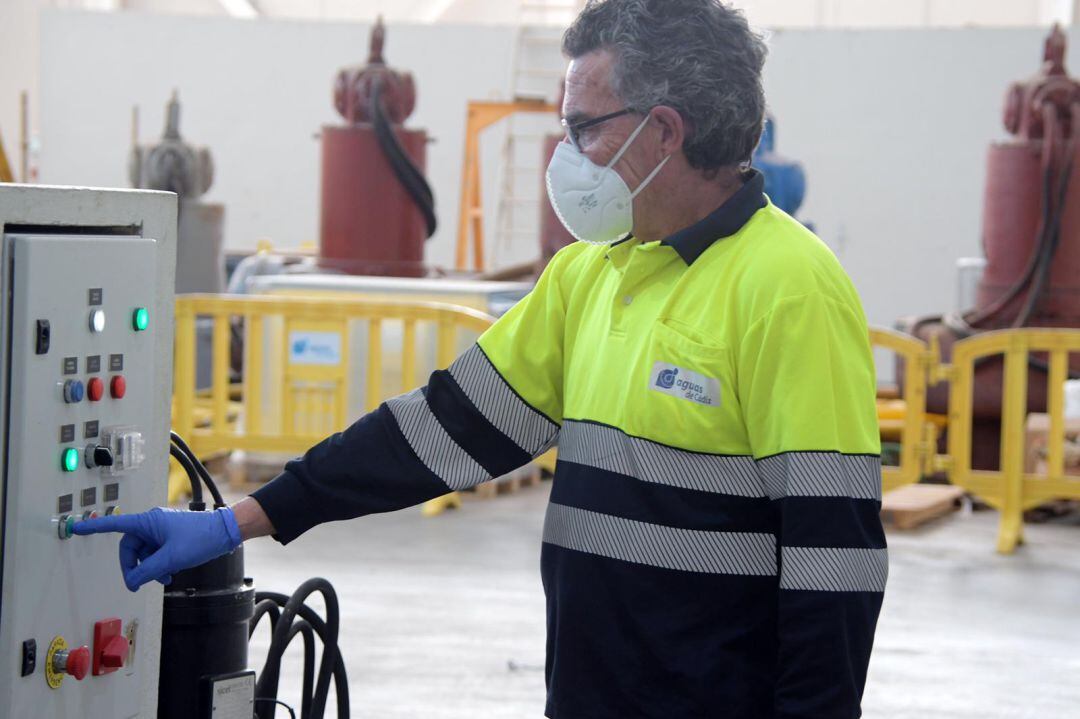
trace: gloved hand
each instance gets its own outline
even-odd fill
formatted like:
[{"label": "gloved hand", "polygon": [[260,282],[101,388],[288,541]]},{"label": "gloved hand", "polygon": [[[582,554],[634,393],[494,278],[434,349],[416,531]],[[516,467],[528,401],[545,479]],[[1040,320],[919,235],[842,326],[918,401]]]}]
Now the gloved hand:
[{"label": "gloved hand", "polygon": [[144,513],[128,515],[114,515],[82,521],[75,524],[72,531],[77,535],[117,532],[125,533],[119,544],[120,563],[125,583],[130,591],[134,591],[152,579],[168,585],[173,573],[202,564],[230,552],[242,543],[240,531],[232,509],[222,508],[209,512],[195,512],[156,508]]}]

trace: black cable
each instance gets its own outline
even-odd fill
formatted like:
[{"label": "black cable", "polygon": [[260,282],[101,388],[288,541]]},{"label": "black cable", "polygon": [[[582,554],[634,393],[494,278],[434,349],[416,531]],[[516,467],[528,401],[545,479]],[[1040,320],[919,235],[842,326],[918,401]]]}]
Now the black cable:
[{"label": "black cable", "polygon": [[186,454],[191,461],[195,471],[205,484],[214,500],[215,508],[225,507],[226,504],[212,477],[201,461],[190,448],[180,435],[174,431],[170,431],[170,437],[173,444]]},{"label": "black cable", "polygon": [[249,621],[249,641],[252,636],[262,616],[267,614],[270,618],[271,632],[275,628],[280,617],[280,610],[277,604],[270,600],[262,600],[257,603],[252,617]]},{"label": "black cable", "polygon": [[267,702],[278,705],[284,706],[289,712],[291,719],[296,719],[296,714],[292,707],[284,702],[275,698],[261,697],[256,697],[254,700],[255,703],[263,702]]},{"label": "black cable", "polygon": [[[350,709],[348,681],[343,659],[338,652],[333,671],[335,691],[338,701],[338,719],[350,719]],[[303,619],[309,622],[315,631],[325,643],[328,630],[327,625],[317,613],[306,605],[300,605],[298,612]],[[256,601],[271,601],[283,607],[289,601],[290,597],[279,593],[271,592],[256,592]]]},{"label": "black cable", "polygon": [[423,216],[428,239],[434,234],[437,227],[437,219],[435,214],[433,193],[426,179],[409,157],[402,146],[386,114],[381,101],[382,91],[382,80],[376,79],[372,92],[372,119],[377,141],[395,175]]},{"label": "black cable", "polygon": [[177,460],[188,476],[191,488],[192,499],[189,503],[189,510],[194,511],[204,511],[206,506],[203,500],[202,484],[190,458],[175,445],[170,444],[170,455]]},{"label": "black cable", "polygon": [[[310,707],[310,713],[306,717],[302,708],[302,719],[322,719],[329,690],[329,678],[333,676],[338,719],[350,719],[350,707],[347,675],[337,644],[340,620],[337,599],[332,586],[325,579],[317,578],[304,583],[291,597],[272,592],[256,592],[257,609],[251,627],[264,615],[270,616],[272,624],[275,619],[274,613],[265,607],[268,602],[284,608],[275,627],[270,650],[258,681],[256,693],[262,696],[276,696],[282,653],[297,632],[305,632],[305,646],[308,641],[307,631],[292,624],[297,615],[322,641],[324,648],[314,692],[305,691],[305,706]],[[303,601],[315,591],[323,593],[327,617],[325,621]],[[314,655],[305,651],[305,688],[309,669],[314,667]],[[272,714],[264,719],[274,719]]]}]

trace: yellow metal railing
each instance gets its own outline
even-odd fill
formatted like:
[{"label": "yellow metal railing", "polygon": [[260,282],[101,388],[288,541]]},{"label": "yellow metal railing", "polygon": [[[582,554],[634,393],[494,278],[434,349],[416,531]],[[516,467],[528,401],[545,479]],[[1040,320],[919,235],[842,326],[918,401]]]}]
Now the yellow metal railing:
[{"label": "yellow metal railing", "polygon": [[[1066,476],[1064,460],[1065,452],[1064,385],[1068,375],[1069,353],[1080,353],[1080,330],[1028,329],[990,332],[963,340],[953,345],[952,364],[944,370],[950,382],[948,448],[951,460],[949,470],[950,481],[976,495],[1001,513],[998,543],[998,552],[1011,553],[1023,539],[1023,511],[1054,499],[1080,499],[1080,476]],[[998,471],[973,470],[971,464],[975,365],[982,357],[1004,355],[1003,405],[1002,409],[1000,467]],[[1032,352],[1049,354],[1047,387],[1049,430],[1046,440],[1047,470],[1045,474],[1030,473],[1025,470],[1028,375],[1029,360]]]},{"label": "yellow metal railing", "polygon": [[[391,302],[329,297],[185,295],[177,298],[173,424],[200,457],[233,450],[298,454],[344,426],[359,413],[372,410],[387,397],[422,386],[431,370],[447,367],[462,349],[460,333],[480,335],[495,319],[470,308],[430,302]],[[1080,353],[1080,330],[1014,330],[984,333],[954,344],[951,364],[941,364],[937,345],[889,329],[871,328],[870,344],[893,352],[904,360],[904,410],[889,429],[899,435],[899,465],[881,468],[884,492],[939,472],[1001,512],[998,550],[1008,554],[1022,541],[1023,511],[1053,499],[1080,499],[1080,476],[1065,474],[1064,384],[1069,372],[1069,353]],[[982,357],[1005,355],[1000,470],[974,470],[971,466],[975,371]],[[1031,353],[1048,356],[1048,409],[1045,474],[1030,471],[1026,443],[1028,368]],[[948,455],[936,453],[938,428],[926,410],[927,387],[938,382],[949,382]],[[197,320],[201,317],[212,321],[210,389],[196,388]],[[296,337],[328,339],[332,349],[324,353],[297,357]],[[242,332],[243,382],[231,382],[233,332]],[[362,400],[351,409],[349,398],[358,381],[362,383]],[[430,514],[456,501],[453,496],[425,508]],[[392,332],[395,355],[388,352],[388,331]],[[350,364],[365,367],[362,373],[350,373]],[[364,355],[355,357],[358,343]]]},{"label": "yellow metal railing", "polygon": [[870,340],[873,347],[886,349],[904,359],[904,410],[899,422],[900,458],[898,466],[882,466],[882,490],[886,492],[901,486],[918,482],[924,475],[932,473],[937,441],[937,428],[928,418],[926,410],[926,399],[929,368],[934,358],[928,346],[920,340],[909,335],[887,329],[872,327],[870,331]]},{"label": "yellow metal railing", "polygon": [[[176,300],[174,407],[173,425],[200,457],[228,449],[297,454],[349,422],[351,340],[357,320],[367,323],[364,361],[363,411],[371,411],[385,398],[421,386],[432,370],[450,365],[458,351],[459,332],[482,333],[495,318],[468,308],[428,302],[401,303],[343,299],[254,296],[186,295]],[[211,379],[208,397],[196,391],[197,318],[212,319]],[[384,332],[393,327],[400,335],[400,379],[396,387],[384,382]],[[239,386],[230,382],[232,337],[236,319],[243,319],[243,381]],[[418,334],[420,327],[434,335],[434,368],[418,362]],[[311,337],[324,341],[320,354],[297,355],[311,349]]]}]

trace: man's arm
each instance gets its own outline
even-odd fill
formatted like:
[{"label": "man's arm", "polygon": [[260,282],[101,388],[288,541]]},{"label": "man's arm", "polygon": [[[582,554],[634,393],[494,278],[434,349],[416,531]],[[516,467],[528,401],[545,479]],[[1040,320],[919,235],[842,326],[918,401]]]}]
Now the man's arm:
[{"label": "man's arm", "polygon": [[274,534],[275,530],[269,518],[256,499],[247,497],[232,506],[242,541]]},{"label": "man's arm", "polygon": [[784,300],[749,329],[739,351],[739,389],[759,473],[776,508],[779,564],[776,719],[854,719],[861,715],[861,699],[887,575],[886,541],[879,517],[881,492],[880,452],[875,403],[876,378],[862,311],[816,293]]}]

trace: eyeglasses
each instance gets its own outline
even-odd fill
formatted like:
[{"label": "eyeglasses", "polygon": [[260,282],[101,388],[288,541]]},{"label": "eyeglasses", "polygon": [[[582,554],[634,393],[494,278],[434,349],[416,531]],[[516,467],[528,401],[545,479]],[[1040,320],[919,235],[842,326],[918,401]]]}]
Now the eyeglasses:
[{"label": "eyeglasses", "polygon": [[630,108],[624,108],[624,109],[598,117],[574,123],[568,123],[565,118],[560,121],[565,131],[567,136],[573,145],[579,152],[581,151],[580,138],[582,131],[587,130],[614,119],[635,112]]}]

